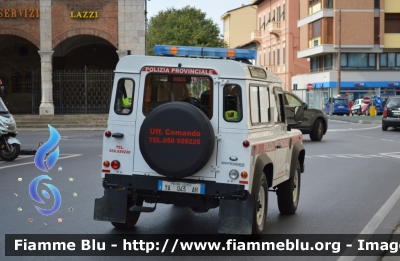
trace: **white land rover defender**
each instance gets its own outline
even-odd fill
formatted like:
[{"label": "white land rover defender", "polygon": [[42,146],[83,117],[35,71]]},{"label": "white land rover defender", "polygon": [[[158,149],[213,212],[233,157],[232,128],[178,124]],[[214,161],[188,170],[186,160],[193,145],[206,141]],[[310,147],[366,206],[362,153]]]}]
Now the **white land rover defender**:
[{"label": "white land rover defender", "polygon": [[[300,187],[300,175],[304,170],[305,150],[302,143],[302,133],[286,123],[282,86],[280,79],[263,68],[242,62],[256,57],[256,50],[175,46],[155,46],[155,54],[173,57],[147,56],[126,56],[117,63],[107,129],[104,134],[102,158],[103,197],[95,200],[94,220],[109,221],[117,228],[131,228],[136,224],[141,213],[154,211],[158,203],[171,204],[190,207],[194,212],[206,212],[210,209],[219,207],[218,232],[236,234],[262,234],[266,223],[269,190],[276,191],[281,214],[294,214],[298,206]],[[303,107],[294,107],[292,118],[301,119]],[[221,59],[208,59],[215,56]],[[208,57],[202,59],[192,57]]]}]

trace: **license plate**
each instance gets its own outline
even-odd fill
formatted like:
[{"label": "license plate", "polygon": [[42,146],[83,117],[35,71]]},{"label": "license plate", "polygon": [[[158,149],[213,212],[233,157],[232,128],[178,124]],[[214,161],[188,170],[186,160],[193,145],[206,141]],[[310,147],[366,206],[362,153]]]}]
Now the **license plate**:
[{"label": "license plate", "polygon": [[338,108],[344,108],[344,106],[338,106]]},{"label": "license plate", "polygon": [[400,112],[393,112],[393,115],[397,116],[400,115]]},{"label": "license plate", "polygon": [[199,184],[180,182],[172,182],[160,180],[158,182],[158,190],[161,191],[178,192],[182,193],[201,194],[205,194],[205,184]]}]

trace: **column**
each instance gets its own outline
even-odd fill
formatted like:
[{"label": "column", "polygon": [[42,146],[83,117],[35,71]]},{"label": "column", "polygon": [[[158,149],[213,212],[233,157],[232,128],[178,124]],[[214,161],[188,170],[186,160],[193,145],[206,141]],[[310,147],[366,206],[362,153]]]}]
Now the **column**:
[{"label": "column", "polygon": [[52,76],[52,56],[54,52],[52,49],[52,30],[51,7],[51,0],[40,0],[40,50],[38,51],[41,58],[41,89],[42,97],[41,104],[39,108],[39,115],[54,115],[53,93]]},{"label": "column", "polygon": [[41,104],[39,108],[39,115],[54,115],[53,93],[52,80],[52,56],[55,51],[38,51],[41,58]]},{"label": "column", "polygon": [[146,0],[118,0],[118,48],[117,53],[120,59],[127,55],[127,51],[131,49],[131,54],[138,55],[145,55],[145,42],[146,38],[145,23],[145,8]]}]

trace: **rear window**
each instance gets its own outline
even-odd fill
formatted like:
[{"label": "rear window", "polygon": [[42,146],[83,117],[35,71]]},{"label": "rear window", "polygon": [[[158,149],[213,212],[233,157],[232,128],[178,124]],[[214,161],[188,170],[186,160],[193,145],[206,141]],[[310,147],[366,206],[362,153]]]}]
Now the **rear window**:
[{"label": "rear window", "polygon": [[340,99],[342,100],[335,100],[334,103],[337,104],[347,104],[347,101],[344,99]]},{"label": "rear window", "polygon": [[398,98],[392,98],[390,99],[389,99],[387,103],[387,107],[400,107],[400,99]]},{"label": "rear window", "polygon": [[177,101],[189,103],[201,109],[211,120],[213,113],[213,99],[212,95],[213,91],[213,82],[211,78],[207,76],[197,76],[170,74],[157,74],[148,74],[146,78],[145,93],[143,108],[144,115],[148,115],[153,110],[162,104]]}]

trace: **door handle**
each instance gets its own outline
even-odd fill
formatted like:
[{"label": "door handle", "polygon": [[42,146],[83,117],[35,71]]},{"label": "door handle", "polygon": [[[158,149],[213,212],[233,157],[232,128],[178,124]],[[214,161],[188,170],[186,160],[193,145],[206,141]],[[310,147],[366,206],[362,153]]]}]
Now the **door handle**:
[{"label": "door handle", "polygon": [[124,136],[124,134],[122,133],[114,133],[113,132],[112,137],[117,138],[123,138]]}]

